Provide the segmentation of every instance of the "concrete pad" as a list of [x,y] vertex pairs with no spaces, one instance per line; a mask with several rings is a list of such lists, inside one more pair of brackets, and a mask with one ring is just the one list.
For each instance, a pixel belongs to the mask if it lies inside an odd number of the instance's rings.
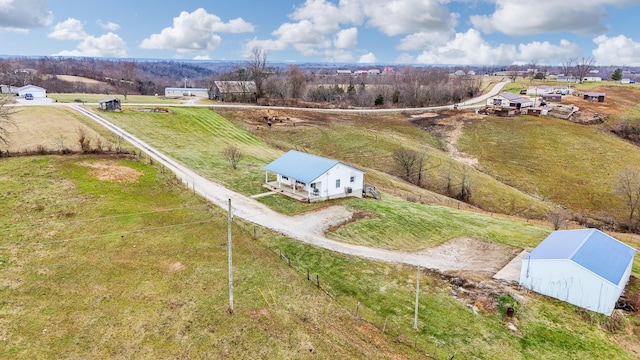
[[274,194],[276,193],[272,191],[268,192],[259,194],[252,195],[249,197],[256,199],[254,198],[258,198]]
[[524,257],[530,253],[532,249],[525,249],[514,258],[505,266],[493,276],[494,279],[503,280],[503,281],[519,283],[520,276],[522,263]]

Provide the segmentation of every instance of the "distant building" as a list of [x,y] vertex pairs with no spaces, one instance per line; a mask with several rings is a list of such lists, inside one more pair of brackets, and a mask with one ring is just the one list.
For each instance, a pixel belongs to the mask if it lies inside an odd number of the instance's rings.
[[165,90],[165,97],[194,97],[209,98],[209,89],[205,88],[186,88],[167,87]]
[[383,70],[382,74],[392,74],[394,73],[394,69],[391,67],[385,67]]
[[600,77],[588,76],[590,77],[585,77],[581,80],[584,82],[598,82],[602,81],[602,78]]
[[254,81],[214,81],[211,87],[208,91],[208,95],[209,99],[214,100],[232,102],[255,102],[257,94],[256,93],[257,89]]
[[336,75],[352,75],[352,74],[351,70],[336,70],[335,76]]
[[543,101],[550,102],[560,102],[562,99],[562,95],[560,94],[551,93],[541,94]]
[[20,87],[15,90],[17,90],[17,94],[19,97],[23,97],[27,94],[31,94],[34,98],[45,98],[47,97],[46,93],[46,89],[43,88],[38,86],[32,85],[25,85],[27,86]]
[[121,110],[121,100],[118,98],[113,97],[115,98],[111,98],[99,101],[99,105],[101,110],[108,111],[112,111]]
[[367,71],[369,75],[377,75],[381,74],[381,71],[378,69],[370,69]]
[[494,107],[508,108],[512,108],[518,110],[528,107],[532,106],[533,102],[530,98],[526,97],[522,97],[518,95],[511,93],[505,92],[487,99],[487,106]]
[[583,99],[586,100],[597,102],[604,102],[606,97],[606,93],[594,92],[586,92],[584,93],[583,94]]

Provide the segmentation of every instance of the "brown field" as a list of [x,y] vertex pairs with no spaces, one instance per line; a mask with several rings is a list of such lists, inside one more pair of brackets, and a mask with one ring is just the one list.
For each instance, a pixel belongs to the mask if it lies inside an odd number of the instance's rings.
[[60,80],[66,81],[69,82],[78,82],[91,85],[105,84],[104,82],[84,77],[68,75],[56,75],[56,77]]
[[65,107],[41,106],[19,108],[13,117],[16,126],[9,126],[8,131],[9,145],[0,144],[0,150],[14,152],[26,151],[33,150],[40,146],[50,150],[58,150],[63,147],[75,151],[80,149],[77,141],[78,137],[77,131],[81,127],[86,128],[89,138],[94,139],[99,135],[88,127],[81,124],[86,121],[80,114],[75,111]]

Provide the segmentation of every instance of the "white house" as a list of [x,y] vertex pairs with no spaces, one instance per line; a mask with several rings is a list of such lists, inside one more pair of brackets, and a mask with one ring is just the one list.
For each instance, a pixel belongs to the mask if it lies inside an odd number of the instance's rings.
[[185,97],[190,96],[204,98],[209,98],[209,88],[184,88],[166,87],[165,90],[165,97]]
[[487,99],[487,106],[491,106],[507,108],[514,108],[519,109],[529,107],[533,105],[533,101],[527,97],[522,97],[518,95],[511,93],[505,92]]
[[630,276],[635,249],[595,229],[583,229],[579,230],[566,230],[553,232],[545,239],[528,255],[523,258],[520,277],[520,285],[534,291],[575,305],[589,310],[607,315],[611,314]]
[[19,97],[23,97],[27,94],[31,94],[34,98],[45,98],[47,97],[46,93],[46,89],[43,88],[38,86],[32,85],[27,85],[17,89],[17,94]]
[[[317,201],[350,196],[362,197],[364,182],[364,171],[335,160],[291,150],[266,166],[265,182],[271,187],[296,194],[309,201]],[[269,172],[277,175],[276,182],[268,183]]]

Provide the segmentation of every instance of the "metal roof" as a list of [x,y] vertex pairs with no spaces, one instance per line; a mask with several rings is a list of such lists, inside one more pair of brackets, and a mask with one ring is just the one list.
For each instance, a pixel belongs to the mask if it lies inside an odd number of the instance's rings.
[[567,230],[555,231],[546,238],[526,257],[531,260],[570,260],[614,284],[619,285],[620,281],[633,257],[636,250],[596,229],[582,229],[578,230]]
[[[305,153],[294,150],[291,150],[264,167],[265,170],[307,183],[311,183],[336,165],[341,163],[339,161],[325,158],[318,156]],[[361,170],[351,167],[356,170],[361,171]]]

